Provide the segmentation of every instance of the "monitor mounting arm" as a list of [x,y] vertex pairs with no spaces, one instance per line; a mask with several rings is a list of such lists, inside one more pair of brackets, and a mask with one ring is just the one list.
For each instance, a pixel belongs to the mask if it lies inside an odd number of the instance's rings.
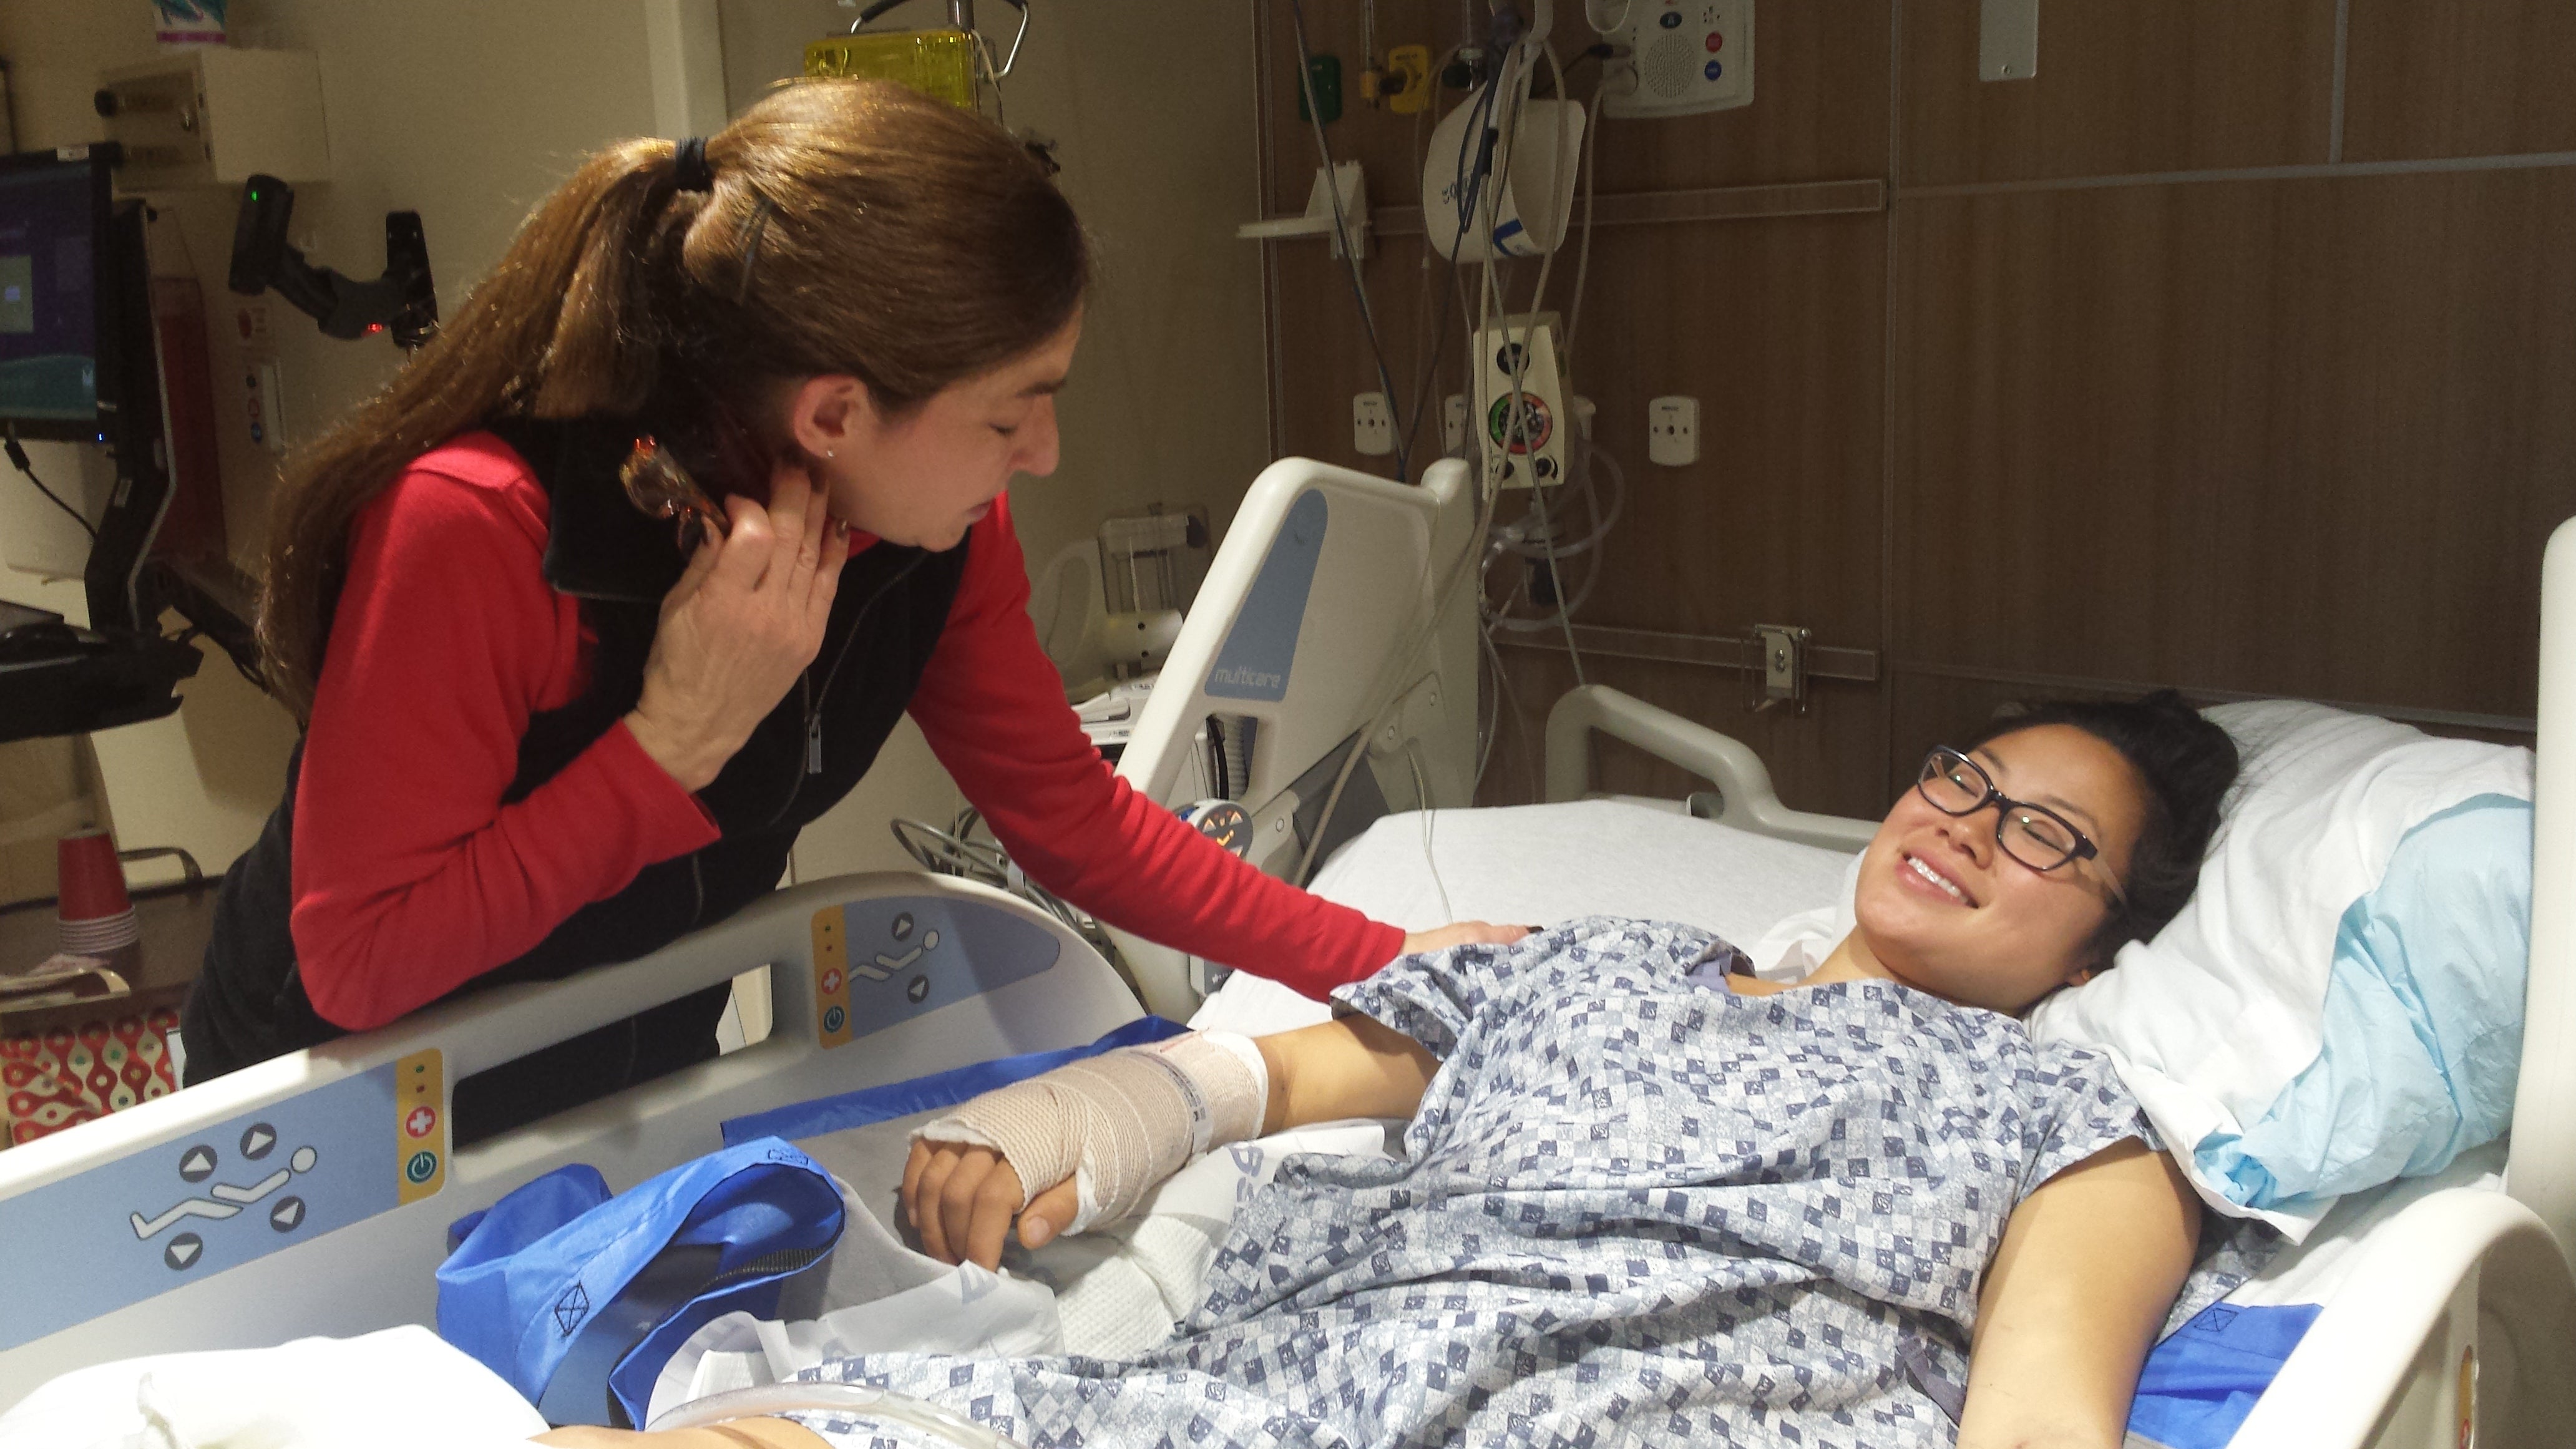
[[260,174],[245,181],[227,278],[231,291],[251,297],[272,289],[317,321],[327,336],[352,340],[387,330],[407,350],[424,344],[436,329],[437,305],[423,229],[417,211],[386,213],[387,266],[382,277],[363,282],[312,264],[286,238],[294,203],[294,188],[276,177]]

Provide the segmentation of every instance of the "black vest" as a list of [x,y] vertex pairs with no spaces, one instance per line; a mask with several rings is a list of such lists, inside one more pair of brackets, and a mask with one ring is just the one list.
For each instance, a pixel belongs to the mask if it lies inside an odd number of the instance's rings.
[[[911,699],[945,625],[966,562],[965,544],[939,554],[879,542],[848,560],[817,660],[698,798],[721,828],[721,839],[696,852],[648,866],[620,893],[580,908],[528,952],[478,977],[467,987],[561,977],[594,965],[634,959],[740,909],[777,886],[798,830],[837,803],[863,776]],[[567,423],[508,421],[493,428],[530,464],[552,499],[544,576],[557,591],[576,597],[597,640],[586,694],[529,720],[505,803],[521,799],[559,772],[636,704],[663,597],[684,567],[672,523],[646,519],[626,502],[615,474],[638,430],[633,423],[585,420]],[[298,974],[289,926],[292,822],[301,745],[289,765],[285,798],[223,883],[203,969],[183,1016],[189,1083],[345,1034],[315,1013]]]

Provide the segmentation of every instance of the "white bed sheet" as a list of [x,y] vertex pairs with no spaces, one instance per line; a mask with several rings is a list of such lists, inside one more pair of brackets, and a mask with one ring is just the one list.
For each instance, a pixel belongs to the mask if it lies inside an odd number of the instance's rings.
[[[1409,812],[1383,818],[1334,854],[1313,878],[1314,892],[1411,932],[1465,919],[1540,926],[1595,914],[1698,925],[1750,951],[1785,917],[1835,903],[1852,856],[1840,852],[1771,838],[1643,803],[1601,799],[1545,805]],[[1238,973],[1211,995],[1189,1024],[1255,1034],[1287,1030],[1328,1019],[1328,1008],[1275,983]]]

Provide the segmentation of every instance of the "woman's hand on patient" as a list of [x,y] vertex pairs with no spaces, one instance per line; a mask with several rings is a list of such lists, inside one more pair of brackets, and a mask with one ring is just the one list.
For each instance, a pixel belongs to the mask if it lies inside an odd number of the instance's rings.
[[724,500],[733,523],[726,536],[702,540],[682,577],[665,598],[638,705],[625,719],[639,745],[685,787],[695,791],[711,781],[813,660],[819,649],[849,545],[848,530],[829,517],[826,500],[801,464],[781,463],[766,506],[735,496]]
[[1076,1182],[1070,1177],[1029,1198],[1023,1210],[1023,1181],[1008,1161],[988,1147],[915,1140],[906,1164],[900,1194],[905,1215],[919,1233],[924,1252],[950,1265],[970,1260],[989,1270],[998,1266],[1006,1234],[1016,1218],[1022,1245],[1033,1250],[1055,1239],[1078,1214]]
[[1405,937],[1401,954],[1408,955],[1440,950],[1468,944],[1509,945],[1531,934],[1535,928],[1517,925],[1497,925],[1480,921],[1456,922],[1430,931],[1409,934]]

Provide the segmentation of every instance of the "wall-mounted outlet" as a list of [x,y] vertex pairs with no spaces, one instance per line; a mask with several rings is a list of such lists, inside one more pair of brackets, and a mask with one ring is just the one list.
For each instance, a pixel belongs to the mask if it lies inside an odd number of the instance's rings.
[[1455,457],[1464,456],[1468,443],[1469,402],[1464,394],[1450,394],[1443,401],[1443,434],[1444,456]]
[[246,356],[241,359],[244,390],[244,411],[251,440],[280,457],[288,451],[279,413],[282,391],[277,360],[273,357]]
[[1365,392],[1353,396],[1353,447],[1362,456],[1389,456],[1396,451],[1393,419],[1389,399],[1384,392]]
[[1648,443],[1649,461],[1657,465],[1671,467],[1689,466],[1699,459],[1699,407],[1696,399],[1680,396],[1666,396],[1653,399],[1649,403]]

